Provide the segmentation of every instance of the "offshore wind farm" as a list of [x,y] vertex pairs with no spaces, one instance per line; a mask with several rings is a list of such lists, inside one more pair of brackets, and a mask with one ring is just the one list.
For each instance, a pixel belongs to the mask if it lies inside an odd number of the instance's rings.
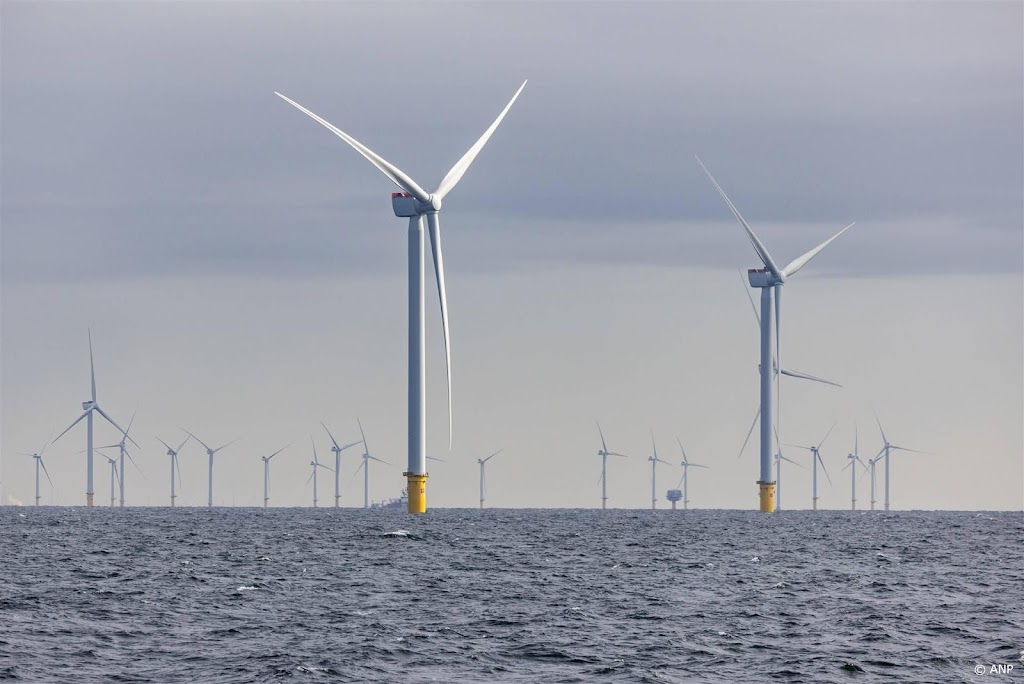
[[201,3],[1,3],[0,340],[0,677],[20,681],[267,681],[297,677],[349,681],[942,681],[1015,678],[1024,668],[1022,617],[1006,604],[1024,579],[1015,553],[1024,501],[1024,62],[1024,10],[1019,3],[629,3]]

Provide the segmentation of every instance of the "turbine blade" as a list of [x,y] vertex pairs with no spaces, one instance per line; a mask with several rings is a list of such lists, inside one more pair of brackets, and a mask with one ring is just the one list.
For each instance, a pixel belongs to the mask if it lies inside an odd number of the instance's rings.
[[430,201],[430,195],[417,184],[410,177],[388,161],[378,155],[358,141],[317,115],[280,93],[275,91],[276,95],[320,123],[346,142],[377,168],[395,184],[415,197],[420,201],[426,203]]
[[269,461],[271,459],[275,456],[282,452],[286,449],[292,444],[290,442],[289,444],[270,455],[267,460]]
[[94,367],[93,350],[91,338],[91,327],[88,331],[90,358],[91,388],[91,397],[94,404],[97,400],[97,395],[95,375]]
[[921,451],[899,446],[889,444],[890,450],[900,450],[907,451],[913,453],[923,454],[928,455],[934,455],[927,452]]
[[760,416],[761,411],[760,404],[758,410],[756,413],[753,421],[747,434],[740,452],[739,451],[738,458],[741,457],[747,445],[748,444],[754,428],[756,425]]
[[40,456],[39,462],[52,488],[53,485],[52,480],[50,476],[44,462]]
[[311,474],[308,479],[307,478],[306,484],[309,484],[311,481],[313,477],[313,476],[312,472]]
[[54,443],[58,440],[72,428],[88,415],[91,409],[87,409],[70,425],[53,440]]
[[339,451],[343,451],[345,450],[361,443],[360,441],[356,441],[356,442],[349,443],[343,446],[339,447]]
[[595,420],[599,433],[602,443],[602,450],[607,454],[607,449],[605,439],[603,435],[603,432],[600,426],[598,421]]
[[496,452],[495,452],[483,460],[484,464],[492,458],[499,454],[504,450],[502,449],[501,449]]
[[191,437],[191,435],[188,435],[183,441],[175,451],[176,455]]
[[175,464],[175,471],[178,477],[179,483],[179,489],[183,487],[181,475],[180,463],[179,465],[177,454],[176,453],[172,458]]
[[771,273],[777,277],[782,278],[782,274],[765,247],[757,237],[738,210],[733,204],[724,191],[700,159],[696,157],[698,162],[706,175],[707,176],[745,230],[751,243],[764,265]]
[[888,443],[888,441],[880,422],[880,420],[878,417],[877,413],[875,413],[876,421],[878,425],[884,443]]
[[325,424],[321,420],[321,424],[327,432],[335,448],[341,449],[340,448],[337,442]]
[[781,456],[779,457],[783,460],[793,464],[804,469],[806,469],[806,467],[799,463],[787,457],[779,455]]
[[610,455],[619,457],[628,458],[628,456],[624,454],[615,452],[607,452],[609,456]]
[[790,262],[783,270],[783,274],[788,277],[794,274],[798,271],[812,259],[829,244],[845,232],[855,224],[855,222],[848,225],[833,236],[816,247]]
[[439,217],[435,211],[427,215],[431,247],[433,256],[440,306],[444,338],[447,381],[448,408],[449,426],[449,449],[451,449],[453,433],[452,402],[450,340],[445,284]]
[[215,453],[233,444],[239,440],[235,439],[213,450],[214,454]]
[[709,469],[709,466],[693,463],[692,462],[687,464],[687,468],[688,467],[702,468]]
[[200,443],[205,449],[209,450],[211,448],[210,447],[192,433],[186,430],[188,436],[194,439]]
[[364,452],[369,453],[368,446],[366,442],[365,434],[361,425],[361,422],[357,415],[357,422],[359,426],[362,440],[361,440],[364,446]]
[[813,381],[842,388],[842,385],[835,382],[797,371],[793,371],[785,369],[781,369],[781,374],[791,377]]
[[143,479],[147,481],[147,479],[130,453],[126,448],[125,453],[129,460]]
[[832,483],[826,468],[823,460],[820,454],[817,454],[817,458],[820,464],[828,482],[831,487]]
[[681,440],[680,440],[677,435],[677,443],[679,444],[682,454],[683,458],[683,462],[684,464],[688,464],[688,460],[683,445],[681,444]]
[[169,450],[174,451],[174,449],[168,444],[158,437],[155,438]]
[[834,422],[825,436],[819,443],[816,447],[820,450],[821,447],[825,442],[833,430],[836,425],[836,422]]
[[806,450],[813,451],[813,447],[805,446],[796,444],[788,443],[784,443],[784,446],[787,446]]
[[373,460],[390,466],[391,464],[388,462],[371,455],[367,457],[371,460]]
[[434,194],[438,199],[443,199],[456,185],[482,149],[503,119],[524,88],[528,81],[524,81],[509,102],[490,126],[476,142],[450,170],[442,180]]
[[426,459],[429,460],[440,462],[446,462],[445,459],[438,458],[431,456],[426,456]]

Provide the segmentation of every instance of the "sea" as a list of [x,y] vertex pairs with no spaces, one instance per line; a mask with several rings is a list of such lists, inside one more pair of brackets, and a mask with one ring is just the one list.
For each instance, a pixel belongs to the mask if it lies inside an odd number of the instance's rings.
[[1024,681],[1024,515],[1020,512],[895,512],[785,511],[771,516],[747,511],[524,510],[432,510],[418,517],[394,510],[322,509],[2,507],[0,511],[0,680],[19,682],[233,683],[238,682],[891,682],[934,683]]

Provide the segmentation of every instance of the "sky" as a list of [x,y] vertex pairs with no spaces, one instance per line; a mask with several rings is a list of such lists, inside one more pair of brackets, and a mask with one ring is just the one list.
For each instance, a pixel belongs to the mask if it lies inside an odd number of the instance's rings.
[[[488,465],[488,507],[599,507],[598,419],[612,449],[630,457],[608,463],[609,507],[649,508],[651,433],[665,465],[657,473],[658,506],[680,479],[678,439],[701,469],[689,481],[692,507],[753,508],[758,503],[756,438],[739,454],[757,405],[758,332],[737,271],[760,265],[746,237],[693,158],[700,155],[776,259],[784,264],[855,220],[857,224],[785,285],[782,365],[840,382],[842,389],[785,379],[779,430],[784,443],[814,444],[835,424],[822,452],[831,482],[820,482],[821,508],[850,507],[850,471],[840,472],[856,439],[862,459],[881,449],[876,413],[891,442],[929,453],[892,458],[892,507],[899,509],[1024,509],[1024,10],[1019,2],[919,3],[103,3],[5,2],[0,8],[0,490],[6,504],[33,501],[32,453],[76,418],[89,391],[88,329],[92,331],[100,404],[124,426],[135,411],[136,469],[125,474],[128,505],[165,505],[169,495],[170,462],[158,440],[180,441],[186,428],[213,446],[239,440],[216,455],[215,503],[244,506],[262,504],[262,456],[289,445],[272,463],[271,506],[307,506],[312,445],[330,461],[324,421],[342,442],[359,440],[358,416],[373,455],[369,496],[376,501],[398,496],[404,483],[406,375],[406,221],[391,214],[389,181],[341,140],[273,95],[278,90],[342,128],[432,190],[528,78],[528,85],[442,211],[452,350],[454,442],[448,450],[443,349],[436,292],[427,280],[428,453],[445,461],[430,463],[429,507],[478,506],[478,458],[504,448]],[[47,449],[42,502],[80,506],[85,496],[85,430],[81,424]],[[182,449],[179,505],[206,504],[206,456],[194,442]],[[784,447],[801,465],[782,470],[781,507],[810,507],[809,453]],[[342,454],[342,505],[362,505],[357,446]],[[96,501],[109,503],[109,469],[96,458]],[[114,428],[97,427],[97,444],[118,441]],[[868,504],[870,482],[857,481],[859,506]],[[321,500],[334,493],[321,477]]]

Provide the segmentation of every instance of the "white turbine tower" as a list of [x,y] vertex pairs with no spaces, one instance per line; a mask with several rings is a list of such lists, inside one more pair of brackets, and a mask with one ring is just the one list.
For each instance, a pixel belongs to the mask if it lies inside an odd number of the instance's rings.
[[680,482],[683,492],[683,498],[684,510],[688,510],[688,469],[692,467],[695,468],[709,468],[706,466],[690,462],[687,457],[685,450],[680,440],[677,435],[677,442],[680,447],[683,459],[681,463],[683,470],[683,474]]
[[658,462],[668,464],[668,462],[663,460],[658,457],[653,432],[651,429],[652,446],[653,454],[646,459],[651,462],[652,468],[651,490],[652,498],[652,510],[656,510],[656,503],[657,499],[656,494],[656,466]]
[[408,175],[355,139],[304,107],[279,93],[275,94],[321,124],[356,150],[404,192],[391,194],[395,216],[409,218],[408,241],[409,330],[408,355],[408,504],[409,513],[424,513],[426,509],[426,457],[424,271],[423,216],[427,219],[440,303],[446,358],[450,449],[452,436],[451,393],[451,357],[449,343],[449,329],[439,219],[443,199],[457,184],[501,122],[525,86],[525,82],[491,125],[444,177],[433,193],[428,193]]
[[481,459],[477,459],[480,469],[480,509],[483,509],[484,505],[486,488],[485,467],[488,461],[503,451],[501,448],[499,451],[495,452],[486,458]]
[[[86,505],[90,507],[94,505],[93,470],[93,461],[94,443],[93,438],[94,428],[93,411],[97,412],[122,434],[126,432],[100,407],[97,396],[95,374],[90,329],[89,336],[91,390],[91,399],[82,403],[83,413],[56,438],[54,442],[58,440],[82,420],[86,418],[87,432],[87,480]],[[138,446],[136,442],[128,438],[132,443]]]
[[881,425],[877,415],[875,415],[884,445],[882,449],[879,453],[879,456],[884,456],[884,511],[890,511],[890,472],[889,461],[890,451],[896,450],[922,454],[929,453],[891,444],[888,440]]
[[608,456],[613,456],[626,458],[627,456],[624,454],[608,451],[603,433],[599,424],[596,420],[597,425],[602,444],[600,450],[596,453],[602,458],[600,482],[602,487],[601,492],[602,511],[606,509],[607,495],[607,489],[606,468]]
[[820,453],[820,449],[834,428],[836,423],[834,423],[821,441],[816,445],[806,446],[790,444],[787,446],[808,450],[812,455],[812,509],[817,510],[818,495],[817,490],[817,468],[819,463],[830,485],[832,484]]
[[[780,331],[782,286],[824,248],[854,224],[849,224],[835,235],[780,269],[772,257],[709,171],[698,157],[698,163],[744,229],[765,268],[748,270],[749,286],[761,289],[760,342],[760,405],[761,427],[759,494],[759,507],[762,512],[775,512],[775,482],[771,482],[772,444],[773,430],[776,426],[777,418],[773,419],[773,360],[777,360],[781,368]],[[774,289],[775,338],[773,355],[772,324],[772,293]]]
[[133,414],[127,428],[118,443],[97,448],[101,449],[112,448],[119,448],[119,454],[118,476],[119,484],[119,503],[120,507],[124,507],[125,503],[125,470],[126,468],[125,458],[126,454],[141,476],[141,471],[128,450],[126,446],[126,442],[129,438],[129,434],[135,418],[135,414]]
[[782,454],[781,445],[778,441],[778,436],[776,435],[778,450],[774,456],[776,481],[776,511],[782,511],[781,500],[781,462],[786,461],[802,468],[803,466]]
[[360,443],[359,441],[340,446],[331,433],[325,424],[321,420],[321,424],[327,432],[331,440],[332,444],[331,450],[334,454],[335,458],[334,476],[334,486],[335,492],[334,496],[336,509],[340,506],[340,500],[341,496],[340,489],[340,479],[341,465],[340,456],[341,452]]
[[40,506],[40,479],[39,475],[41,467],[52,488],[53,484],[42,458],[45,449],[50,443],[49,438],[39,451],[31,454],[27,453],[18,453],[21,455],[35,459],[35,506]]
[[866,468],[863,460],[859,458],[857,431],[855,427],[855,445],[854,452],[847,456],[849,463],[841,470],[851,469],[851,510],[856,510],[856,470],[855,465],[858,463]]
[[214,454],[232,444],[238,440],[233,440],[215,449],[210,447],[192,433],[188,431],[186,431],[189,436],[201,444],[205,449],[208,456],[208,465],[209,469],[208,482],[208,508],[212,508],[213,504],[213,476]]
[[884,457],[884,448],[883,452],[868,460],[871,490],[870,510],[874,511],[876,502],[876,463]]
[[179,485],[181,481],[180,472],[180,467],[177,461],[177,457],[178,453],[191,437],[187,436],[177,448],[173,448],[161,439],[157,438],[167,449],[166,455],[170,457],[171,472],[170,485],[171,483],[170,496],[170,506],[175,508],[175,501],[177,497],[175,487],[175,475],[177,474]]
[[369,491],[369,461],[371,460],[386,464],[387,462],[373,456],[369,452],[364,432],[359,419],[357,417],[357,422],[359,426],[362,439],[362,443],[364,447],[364,452],[362,456],[362,462],[355,472],[357,475],[361,468],[364,473],[364,509],[370,508]]
[[261,456],[263,464],[264,476],[264,488],[263,507],[265,510],[268,506],[269,498],[269,463],[271,459],[288,448],[290,444],[267,456]]
[[330,467],[319,463],[315,443],[311,434],[310,438],[313,451],[313,459],[310,463],[312,470],[310,477],[307,481],[307,485],[312,480],[313,488],[313,507],[318,508],[318,483],[317,472],[319,468],[323,468],[332,471]]

